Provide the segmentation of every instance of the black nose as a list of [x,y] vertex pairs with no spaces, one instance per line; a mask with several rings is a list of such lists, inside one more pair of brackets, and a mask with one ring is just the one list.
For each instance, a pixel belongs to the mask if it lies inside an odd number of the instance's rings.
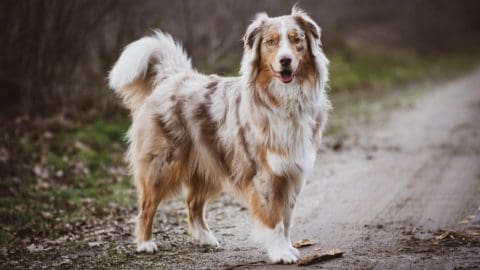
[[292,59],[288,57],[284,57],[280,59],[280,64],[285,67],[288,66],[290,66]]

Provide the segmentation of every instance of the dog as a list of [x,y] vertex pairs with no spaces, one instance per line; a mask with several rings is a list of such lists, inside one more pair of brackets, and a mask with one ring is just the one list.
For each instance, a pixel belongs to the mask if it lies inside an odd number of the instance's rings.
[[188,221],[191,234],[202,245],[219,246],[205,219],[205,205],[227,188],[248,206],[253,225],[253,234],[265,247],[270,260],[274,263],[295,263],[299,258],[299,251],[292,246],[290,235],[293,213],[297,196],[316,159],[316,155],[331,107],[326,91],[328,80],[328,61],[321,48],[321,28],[303,11],[294,5],[290,15],[270,17],[265,13],[259,13],[249,25],[243,38],[244,48],[239,77],[225,77],[201,74],[192,68],[191,62],[181,46],[168,34],[156,30],[153,36],[141,38],[126,47],[109,73],[109,86],[122,98],[125,105],[131,111],[132,123],[128,133],[129,145],[127,156],[138,192],[139,210],[135,233],[138,252],[154,253],[158,249],[152,238],[152,224],[158,205],[181,191],[185,191],[189,216]]

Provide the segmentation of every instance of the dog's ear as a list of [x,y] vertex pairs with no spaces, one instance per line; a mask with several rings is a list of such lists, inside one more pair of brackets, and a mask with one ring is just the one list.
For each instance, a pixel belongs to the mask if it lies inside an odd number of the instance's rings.
[[263,26],[268,18],[269,18],[267,14],[265,13],[258,13],[255,18],[252,22],[247,28],[247,30],[243,38],[244,44],[245,49],[253,49],[255,44],[259,41],[263,28]]
[[310,52],[314,58],[315,64],[319,86],[322,89],[324,89],[328,80],[328,67],[329,62],[325,55],[323,54],[321,40],[321,30],[319,26],[302,10],[296,5],[292,9],[291,15],[300,27],[306,34]]
[[304,30],[309,38],[309,40],[315,43],[310,45],[314,46],[320,46],[321,48],[321,28],[308,16],[306,12],[301,9],[296,5],[294,5],[292,9],[291,14],[300,27]]
[[244,46],[244,53],[241,64],[240,73],[247,75],[250,79],[252,82],[258,73],[258,68],[260,64],[260,47],[262,40],[262,35],[263,29],[269,17],[266,13],[259,13],[247,28],[247,30],[243,38]]

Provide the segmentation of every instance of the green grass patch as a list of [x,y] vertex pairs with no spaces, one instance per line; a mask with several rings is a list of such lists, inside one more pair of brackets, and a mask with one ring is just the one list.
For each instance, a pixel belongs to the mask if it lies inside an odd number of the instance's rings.
[[[330,60],[330,89],[329,94],[335,109],[331,112],[327,132],[328,136],[345,137],[351,122],[368,124],[378,112],[387,112],[391,109],[383,106],[399,106],[399,103],[408,103],[407,97],[424,91],[418,88],[412,93],[402,95],[404,99],[393,98],[393,100],[386,100],[394,88],[408,82],[431,79],[435,81],[445,80],[472,68],[479,63],[480,54],[475,52],[452,53],[439,56],[426,56],[405,52],[359,51],[351,49],[341,49],[327,54]],[[400,89],[407,89],[407,86]]]
[[[126,175],[127,167],[123,158],[126,147],[124,137],[129,125],[129,119],[125,118],[120,120],[112,121],[100,120],[80,126],[73,129],[63,130],[53,133],[52,137],[45,138],[43,131],[31,131],[23,137],[7,136],[3,137],[1,143],[8,146],[9,153],[13,153],[11,163],[4,166],[9,170],[1,170],[0,175],[0,185],[2,192],[0,199],[0,225],[11,230],[31,231],[35,234],[45,236],[55,236],[57,232],[52,227],[61,224],[98,217],[108,212],[102,210],[114,205],[130,208],[135,206],[135,200],[133,184],[130,177]],[[0,234],[0,244],[5,244],[10,234]],[[46,230],[50,223],[52,230]]]
[[424,56],[413,53],[405,52],[386,52],[378,51],[374,52],[364,51],[356,51],[352,49],[339,49],[328,54],[330,61],[330,86],[333,94],[346,91],[351,92],[357,90],[370,90],[373,88],[387,88],[400,83],[414,80],[431,76],[443,75],[464,70],[478,63],[478,53],[463,53],[449,54],[438,56]]

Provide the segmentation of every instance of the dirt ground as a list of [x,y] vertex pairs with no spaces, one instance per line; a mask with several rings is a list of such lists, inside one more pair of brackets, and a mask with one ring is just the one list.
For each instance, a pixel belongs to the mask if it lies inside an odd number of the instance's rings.
[[[332,113],[332,124],[340,117],[348,117],[346,128],[342,133],[325,137],[325,148],[319,153],[317,163],[300,196],[293,229],[293,240],[310,239],[316,244],[299,250],[303,256],[318,248],[339,248],[344,252],[342,257],[311,265],[306,268],[344,269],[348,268],[379,269],[479,269],[480,262],[480,68],[460,78],[433,86],[409,87],[380,100],[367,102],[367,121],[362,115],[345,110],[339,117],[334,109]],[[197,247],[188,236],[184,204],[178,199],[162,207],[154,226],[154,235],[160,251],[153,255],[135,254],[132,236],[134,211],[123,209],[113,212],[114,217],[85,225],[77,232],[70,233],[61,239],[46,240],[43,244],[30,245],[25,255],[2,262],[2,268],[63,269],[292,269],[300,266],[269,265],[265,255],[250,239],[249,232],[248,211],[227,195],[209,205],[208,220],[221,245],[218,249]]]

